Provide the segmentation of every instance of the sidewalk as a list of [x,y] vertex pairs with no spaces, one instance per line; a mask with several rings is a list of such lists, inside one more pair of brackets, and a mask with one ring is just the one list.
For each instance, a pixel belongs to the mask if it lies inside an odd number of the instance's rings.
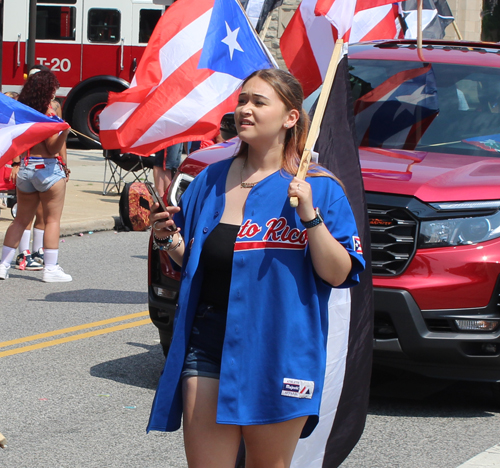
[[[72,171],[68,182],[64,208],[61,221],[61,236],[67,236],[84,232],[110,230],[120,227],[119,210],[119,194],[112,192],[102,195],[105,163],[101,150],[68,149],[68,166]],[[0,214],[0,243],[3,244],[4,235],[13,218],[9,209],[1,209]]]

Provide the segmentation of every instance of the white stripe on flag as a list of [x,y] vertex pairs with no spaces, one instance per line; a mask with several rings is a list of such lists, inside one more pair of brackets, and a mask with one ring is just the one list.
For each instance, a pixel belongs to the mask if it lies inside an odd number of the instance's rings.
[[106,110],[99,115],[100,124],[103,129],[110,130],[115,130],[119,128],[129,117],[135,110],[139,105],[139,103],[125,102],[115,102],[104,109]]
[[158,85],[162,83],[183,64],[202,49],[207,33],[213,8],[206,12],[180,31],[160,49],[159,53],[162,76],[160,83]]
[[393,7],[391,3],[377,8],[359,11],[354,17],[349,42],[354,43],[361,41],[366,34],[367,34],[382,21],[391,11]]
[[30,128],[36,122],[31,122],[22,124],[7,126],[0,130],[0,155],[4,155],[8,151],[11,146],[14,139],[20,136]]
[[351,0],[334,0],[331,7],[325,16],[335,27],[337,29],[339,38],[342,38],[347,31],[351,28],[351,22],[345,19],[353,18],[356,6],[356,2]]
[[300,13],[306,29],[308,39],[323,80],[326,74],[335,43],[333,37],[332,26],[328,20],[322,16],[314,16],[314,9],[317,1],[302,1],[300,5]]
[[[235,92],[241,84],[241,80],[230,75],[222,73],[215,72],[174,105],[155,122],[132,146],[132,148],[140,146],[170,137],[187,130],[199,121],[207,112],[211,111]],[[200,106],[199,102],[203,102],[203,106]]]
[[326,446],[333,424],[342,391],[345,372],[350,328],[351,302],[350,289],[332,289],[328,304],[329,321],[327,347],[327,358],[325,374],[325,378],[320,411],[320,417],[318,425],[308,438],[300,439],[293,456],[291,468],[322,468]]

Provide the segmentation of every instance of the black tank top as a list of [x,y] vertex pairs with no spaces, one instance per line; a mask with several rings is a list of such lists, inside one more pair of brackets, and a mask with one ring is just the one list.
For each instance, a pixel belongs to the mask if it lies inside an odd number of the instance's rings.
[[235,225],[220,223],[214,229],[207,238],[203,247],[201,255],[201,259],[203,267],[203,279],[200,298],[200,301],[213,306],[227,310],[228,305],[232,268],[232,263],[234,251],[234,246],[240,227],[239,225]]

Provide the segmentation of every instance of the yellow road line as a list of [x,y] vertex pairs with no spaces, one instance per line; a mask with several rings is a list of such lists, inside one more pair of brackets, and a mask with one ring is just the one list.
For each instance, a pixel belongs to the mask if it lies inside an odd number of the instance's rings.
[[0,352],[0,358],[44,348],[78,340],[92,337],[126,329],[148,324],[152,321],[148,318],[148,319],[127,323],[90,332],[80,334],[45,342],[37,344],[14,349],[2,352]]
[[73,327],[66,328],[45,333],[25,337],[13,340],[2,342],[0,342],[0,348],[11,346],[31,341],[33,341],[59,335],[73,332],[89,328],[93,328],[109,324],[132,319],[149,315],[149,312],[145,311],[145,312],[136,313],[112,318],[110,319],[94,322]]

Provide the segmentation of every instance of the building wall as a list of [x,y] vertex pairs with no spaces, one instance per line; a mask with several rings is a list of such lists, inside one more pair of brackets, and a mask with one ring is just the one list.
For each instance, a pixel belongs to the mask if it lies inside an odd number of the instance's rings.
[[[463,39],[473,41],[481,41],[481,16],[483,0],[448,0],[448,4],[453,13],[454,13],[456,24]],[[446,34],[445,39],[457,40],[457,35],[453,26],[454,25],[449,25],[446,30]]]
[[[301,0],[283,0],[282,5],[274,10],[267,20],[261,32],[261,36],[269,49],[277,61],[280,68],[286,69],[279,47],[279,39]],[[448,0],[448,3],[455,17],[457,27],[463,39],[473,41],[480,41],[481,33],[481,22],[482,0]],[[456,40],[458,37],[453,25],[449,25],[446,30],[446,34],[445,39]]]

